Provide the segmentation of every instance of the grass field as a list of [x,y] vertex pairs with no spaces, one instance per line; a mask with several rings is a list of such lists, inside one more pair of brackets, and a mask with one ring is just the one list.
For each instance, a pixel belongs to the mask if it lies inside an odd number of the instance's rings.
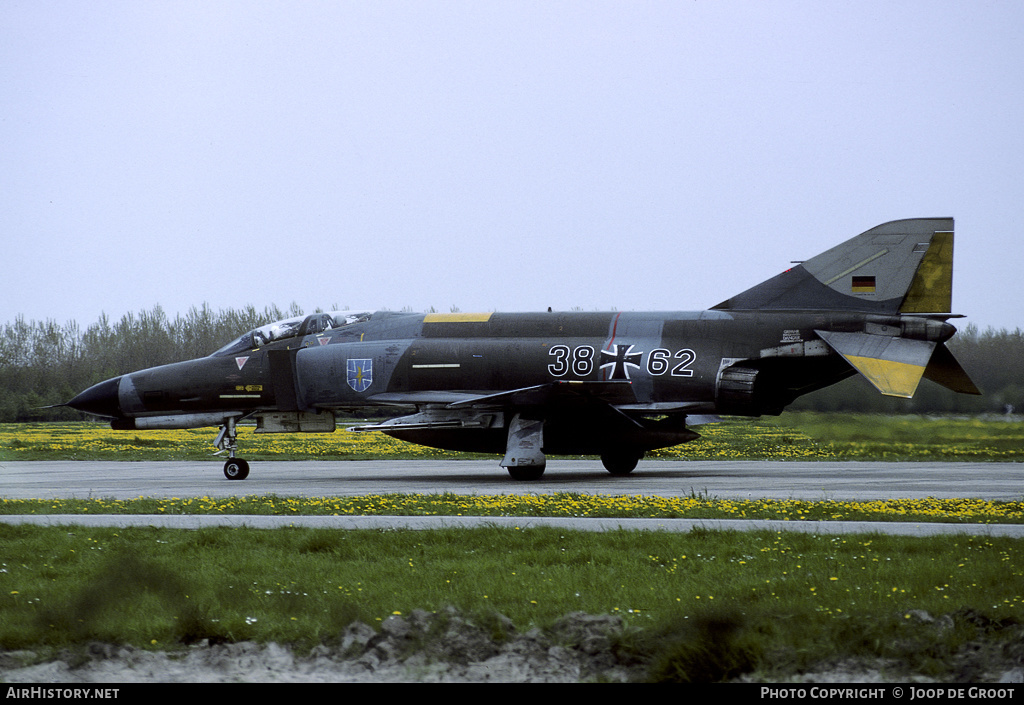
[[[715,644],[768,680],[827,661],[850,658],[895,659],[900,667],[941,679],[951,677],[965,648],[985,662],[1003,661],[1020,645],[1024,541],[978,537],[918,539],[873,535],[833,537],[776,532],[615,532],[594,534],[557,529],[402,531],[107,529],[0,525],[4,553],[0,575],[0,649],[35,649],[40,655],[96,641],[167,650],[199,641],[274,641],[305,648],[332,641],[354,619],[374,625],[391,615],[454,607],[483,625],[502,613],[521,631],[548,624],[570,612],[621,615],[627,627],[621,646],[654,663],[670,652],[711,638],[692,632],[701,623],[729,624],[728,640]],[[709,678],[703,666],[680,664],[667,679]]]

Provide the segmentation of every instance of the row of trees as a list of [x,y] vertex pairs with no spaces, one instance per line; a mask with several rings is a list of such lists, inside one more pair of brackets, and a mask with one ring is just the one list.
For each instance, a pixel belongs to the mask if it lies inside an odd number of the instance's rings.
[[[52,321],[26,321],[22,316],[2,327],[0,349],[0,422],[79,419],[83,416],[67,408],[43,408],[63,403],[96,382],[130,371],[209,354],[246,331],[276,320],[304,313],[294,302],[287,311],[274,306],[258,310],[253,307],[215,311],[205,304],[171,320],[160,307],[138,313],[128,313],[115,323],[105,315],[83,331],[75,321],[62,325]],[[983,330],[969,324],[947,345],[985,394],[980,397],[956,394],[925,380],[912,401],[882,397],[859,376],[799,399],[790,409],[903,413],[1003,413],[1010,407],[1024,412],[1024,330]]]

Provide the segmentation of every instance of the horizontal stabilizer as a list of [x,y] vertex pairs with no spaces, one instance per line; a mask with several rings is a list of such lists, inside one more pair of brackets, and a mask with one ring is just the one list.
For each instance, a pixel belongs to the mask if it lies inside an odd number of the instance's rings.
[[835,332],[816,330],[817,334],[821,337],[884,395],[908,398],[913,397],[919,383],[927,368],[937,343],[932,342],[854,332]]
[[982,393],[970,378],[964,369],[945,345],[940,344],[936,349],[923,375],[930,380],[958,393],[977,395]]

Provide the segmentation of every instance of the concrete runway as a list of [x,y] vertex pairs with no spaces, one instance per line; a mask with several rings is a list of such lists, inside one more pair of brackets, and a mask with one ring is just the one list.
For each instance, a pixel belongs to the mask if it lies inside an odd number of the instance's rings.
[[1024,498],[1024,463],[892,463],[882,462],[642,461],[632,475],[616,478],[605,471],[597,460],[555,460],[549,461],[545,476],[538,482],[516,482],[494,461],[252,461],[250,478],[241,482],[224,479],[221,462],[121,462],[41,461],[0,463],[0,498],[55,498],[220,497],[246,495],[337,496],[392,493],[533,494],[568,492],[614,495],[686,496],[692,494],[717,498],[749,499],[753,498],[863,500],[894,498],[975,498],[1018,501]]
[[[646,461],[627,477],[612,477],[595,461],[553,461],[539,482],[515,482],[493,461],[300,461],[255,463],[248,480],[235,482],[224,479],[219,462],[12,462],[0,464],[0,498],[54,498],[221,497],[257,494],[324,496],[400,493],[511,494],[571,492],[613,495],[687,496],[694,493],[714,498],[748,498],[865,500],[886,498],[969,497],[998,500],[1021,500],[1024,464],[1002,463],[716,462]],[[346,529],[428,529],[444,527],[496,526],[519,527],[551,526],[596,531],[623,529],[690,531],[696,526],[710,529],[798,531],[823,534],[882,533],[911,535],[966,534],[1024,537],[1024,525],[975,525],[892,522],[808,522],[788,521],[454,517],[333,517],[0,515],[0,522],[49,525],[158,526],[174,528],[307,526]]]

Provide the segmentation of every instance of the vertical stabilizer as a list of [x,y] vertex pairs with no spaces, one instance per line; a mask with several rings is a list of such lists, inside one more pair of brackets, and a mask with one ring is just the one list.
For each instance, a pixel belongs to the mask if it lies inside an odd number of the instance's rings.
[[951,301],[953,218],[928,218],[892,221],[873,228],[717,305],[716,309],[745,310],[838,310],[861,311],[884,314],[909,313],[949,313]]
[[717,309],[763,311],[829,311],[868,314],[860,331],[845,324],[842,330],[815,329],[816,335],[883,394],[911,399],[923,377],[961,394],[981,393],[944,344],[956,331],[945,320],[951,317],[954,223],[952,218],[926,218],[894,221],[877,226],[713,307]]

